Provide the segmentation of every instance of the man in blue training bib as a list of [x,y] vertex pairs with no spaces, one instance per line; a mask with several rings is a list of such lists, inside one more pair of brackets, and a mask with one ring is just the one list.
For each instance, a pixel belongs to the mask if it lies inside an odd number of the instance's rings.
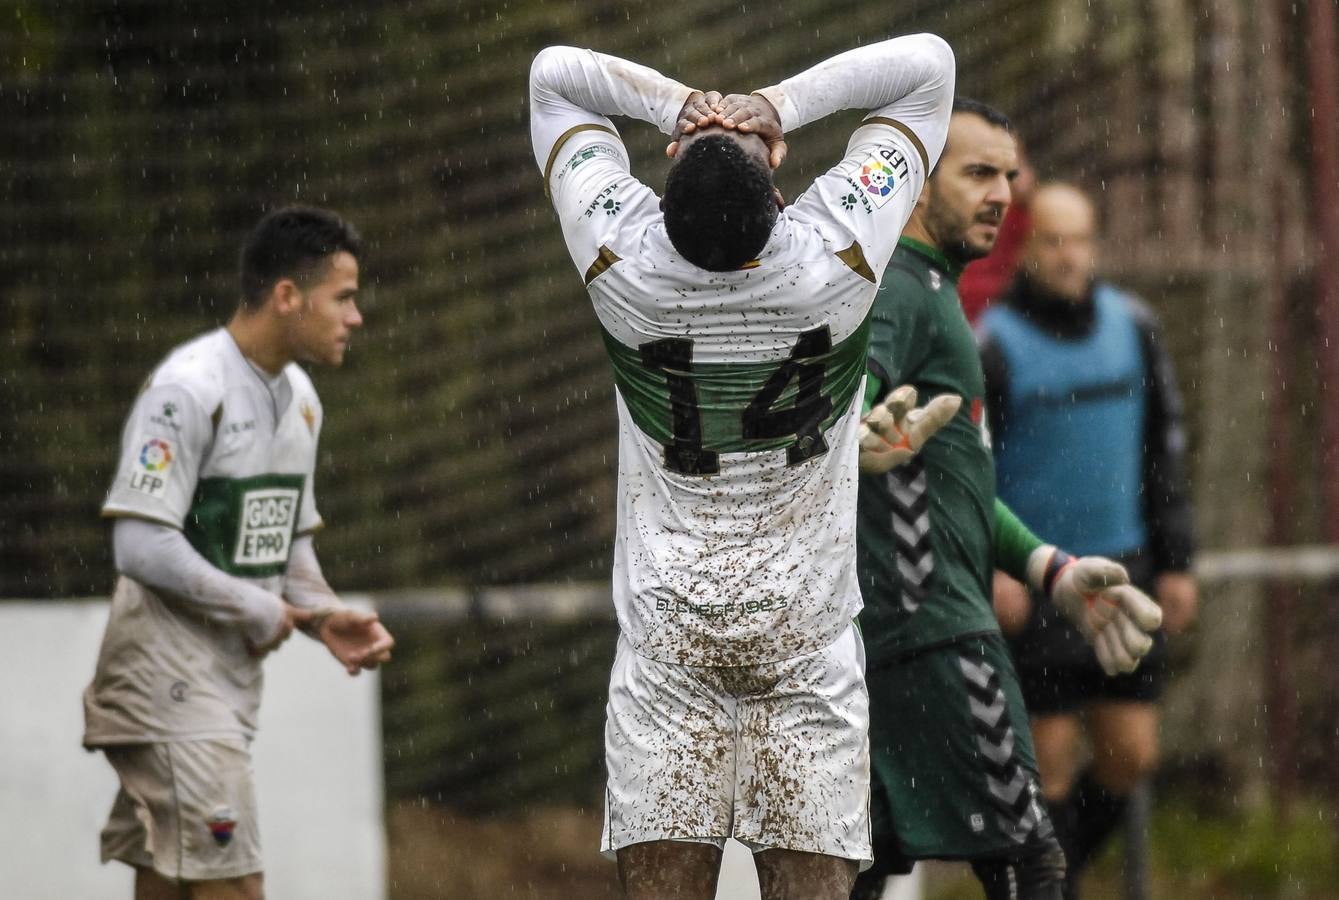
[[[1024,271],[979,323],[990,423],[994,439],[999,495],[1025,522],[1077,553],[1106,555],[1125,565],[1133,582],[1154,596],[1163,607],[1165,632],[1175,634],[1188,627],[1196,610],[1196,586],[1190,574],[1193,547],[1181,402],[1155,317],[1136,298],[1095,277],[1095,216],[1089,199],[1073,186],[1051,183],[1034,194],[1032,231],[1024,250]],[[1130,790],[1154,769],[1157,755],[1157,701],[1163,678],[1165,651],[1161,633],[1139,671],[1108,678],[1095,664],[1079,634],[1046,603],[1034,602],[1018,583],[997,576],[995,603],[1016,658],[1025,701],[1031,714],[1043,791],[1068,860],[1067,897],[1076,896],[1078,874],[1120,819]],[[1085,712],[1094,748],[1092,768],[1076,776],[1080,713]]]

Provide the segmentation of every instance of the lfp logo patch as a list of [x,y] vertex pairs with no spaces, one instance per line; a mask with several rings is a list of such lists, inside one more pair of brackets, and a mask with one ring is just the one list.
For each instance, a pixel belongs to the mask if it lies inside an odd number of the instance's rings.
[[139,455],[140,470],[131,469],[129,481],[129,488],[156,498],[164,496],[167,485],[167,477],[164,473],[171,463],[173,458],[172,449],[168,441],[158,438],[153,438],[143,445]]
[[893,169],[881,160],[872,157],[864,163],[859,178],[861,184],[872,197],[876,205],[881,205],[892,193],[896,183]]
[[166,470],[172,461],[173,456],[170,444],[166,441],[158,438],[152,438],[142,447],[139,457],[141,465],[145,471],[158,473]]
[[889,146],[876,149],[863,163],[858,174],[858,182],[866,197],[877,207],[881,207],[898,192],[907,181],[911,173],[910,166],[904,154],[898,148]]
[[221,847],[227,846],[232,840],[237,823],[233,811],[227,807],[220,807],[211,814],[207,821],[208,828],[216,844]]

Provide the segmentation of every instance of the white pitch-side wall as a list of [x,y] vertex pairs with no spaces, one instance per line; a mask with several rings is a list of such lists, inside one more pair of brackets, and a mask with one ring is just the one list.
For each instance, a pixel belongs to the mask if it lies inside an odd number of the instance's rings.
[[[98,836],[116,791],[116,778],[100,754],[83,751],[81,693],[91,676],[108,610],[105,601],[0,602],[0,891],[0,896],[26,900],[130,900],[131,870],[120,864],[99,865]],[[254,749],[268,896],[290,900],[325,900],[333,897],[384,898],[386,891],[378,682],[374,672],[350,679],[319,644],[297,634],[267,661],[260,731]]]

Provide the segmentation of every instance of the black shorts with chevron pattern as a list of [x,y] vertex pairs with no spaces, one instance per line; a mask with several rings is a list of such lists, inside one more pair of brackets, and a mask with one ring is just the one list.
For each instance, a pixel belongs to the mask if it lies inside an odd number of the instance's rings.
[[1002,637],[997,633],[969,637],[927,650],[867,674],[870,697],[872,782],[872,821],[875,857],[914,859],[975,859],[1019,855],[1050,841],[1054,832],[1042,799],[1032,737],[1015,670]]

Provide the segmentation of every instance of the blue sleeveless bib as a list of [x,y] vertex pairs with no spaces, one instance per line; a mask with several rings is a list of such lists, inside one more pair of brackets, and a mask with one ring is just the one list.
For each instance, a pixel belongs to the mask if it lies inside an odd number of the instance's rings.
[[1124,294],[1100,282],[1095,288],[1095,323],[1090,335],[1076,340],[1054,338],[1002,303],[984,313],[980,326],[997,341],[1009,370],[1003,434],[994,436],[998,495],[1041,537],[1074,553],[1115,556],[1142,548],[1147,540],[1141,497],[1145,411],[1144,361],[1139,336]]

